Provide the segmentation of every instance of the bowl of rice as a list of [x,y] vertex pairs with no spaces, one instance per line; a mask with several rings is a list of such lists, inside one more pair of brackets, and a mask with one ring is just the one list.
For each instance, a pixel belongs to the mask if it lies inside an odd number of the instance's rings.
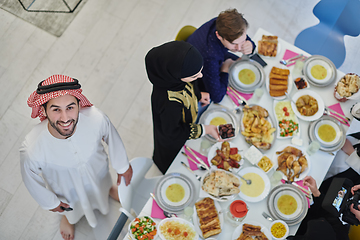
[[270,231],[273,238],[273,239],[278,240],[286,239],[289,234],[289,228],[287,224],[284,221],[280,220],[276,220],[274,221],[273,221],[270,227]]
[[193,224],[183,219],[179,218],[166,218],[161,221],[158,226],[160,238],[166,240],[195,240],[199,239],[199,235],[196,233],[195,228]]

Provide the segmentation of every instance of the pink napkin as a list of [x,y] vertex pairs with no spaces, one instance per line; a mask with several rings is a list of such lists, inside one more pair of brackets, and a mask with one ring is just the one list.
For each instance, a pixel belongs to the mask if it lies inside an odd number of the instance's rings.
[[153,199],[151,214],[151,217],[160,219],[164,219],[166,218],[163,213],[163,211]]
[[[298,55],[298,53],[292,51],[287,49],[285,52],[284,57],[283,55],[283,60],[287,60]],[[285,66],[289,67],[295,64],[295,62],[287,65]]]
[[[306,189],[309,189],[307,185],[306,187],[303,183],[303,180],[299,180],[301,181],[296,181],[295,183],[302,187]],[[310,208],[310,199],[308,198],[306,198],[308,203],[308,208]],[[307,192],[306,192],[300,188],[297,188],[303,192],[308,194],[310,192],[311,194],[311,191]],[[285,183],[285,180],[283,179],[280,181],[283,183]]]
[[240,95],[246,99],[244,100],[248,100],[254,95],[251,93],[252,94],[242,93],[236,90],[229,87],[227,89],[227,95],[232,99],[234,103],[238,106],[241,104],[238,103],[238,99],[239,99],[236,95],[237,92]]
[[[207,160],[207,157],[194,150],[193,151],[196,155],[197,156],[202,160],[204,161],[206,165],[210,166]],[[195,163],[194,163],[190,160],[188,160],[189,165],[190,169],[194,170],[198,170],[198,169]],[[186,148],[184,144],[184,150],[186,154],[194,160],[199,163],[195,157],[194,157]]]
[[[339,113],[340,114],[345,116],[345,115],[341,107],[340,103],[337,103],[335,104],[327,107]],[[334,113],[336,116],[343,118],[343,117],[338,115]],[[345,125],[349,126],[351,125],[347,124]]]

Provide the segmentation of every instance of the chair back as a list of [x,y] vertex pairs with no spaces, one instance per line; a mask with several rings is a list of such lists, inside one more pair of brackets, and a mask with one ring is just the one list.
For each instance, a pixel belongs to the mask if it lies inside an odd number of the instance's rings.
[[187,26],[182,27],[179,31],[175,39],[177,41],[186,41],[191,34],[197,29],[196,27],[189,25],[185,25]]

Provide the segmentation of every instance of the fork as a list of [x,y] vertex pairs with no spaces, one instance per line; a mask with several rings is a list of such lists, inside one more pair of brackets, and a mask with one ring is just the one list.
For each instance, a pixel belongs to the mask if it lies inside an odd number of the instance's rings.
[[336,115],[328,110],[328,108],[324,108],[324,115],[326,115],[330,116],[334,118],[340,122],[346,125],[350,124],[349,123],[348,121]]
[[189,171],[193,173],[198,181],[202,180],[201,179],[201,177],[199,175],[195,174],[193,170],[188,167],[190,166],[188,166],[183,162],[181,160],[181,164],[186,167]]
[[299,54],[289,59],[285,60],[280,60],[280,62],[281,64],[286,65],[293,61],[302,57],[303,57],[303,54]]

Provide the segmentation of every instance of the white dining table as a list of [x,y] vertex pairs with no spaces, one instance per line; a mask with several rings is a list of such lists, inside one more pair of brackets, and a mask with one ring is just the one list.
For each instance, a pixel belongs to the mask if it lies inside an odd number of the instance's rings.
[[[319,187],[323,180],[335,156],[336,152],[330,153],[319,150],[308,158],[311,162],[311,166],[308,175],[311,175],[316,181]],[[269,229],[271,222],[262,216],[262,212],[269,213],[267,206],[267,198],[257,202],[246,202],[249,207],[249,212],[243,222],[257,222]],[[286,48],[297,53],[301,53],[305,56],[310,56],[310,54],[279,38],[278,40],[280,47],[276,57],[262,57],[268,65],[264,67],[265,75],[269,76],[270,71],[273,66],[279,66],[279,61],[283,58]],[[183,174],[190,178],[194,183],[195,187],[195,193],[200,195],[200,183],[191,172],[181,165],[181,161],[188,162],[185,156],[180,153],[180,151],[166,173],[178,172]],[[335,82],[326,87],[318,87],[311,85],[309,89],[319,94],[324,101],[326,107],[338,103],[333,94]],[[267,91],[265,84],[262,87],[264,93],[256,103],[268,110],[271,118],[276,120],[273,108],[273,99]],[[275,137],[272,147],[268,150],[261,152],[270,158],[273,162],[277,161],[274,157],[275,152],[284,145],[291,144],[291,139],[279,139]],[[310,122],[299,119],[300,127],[300,137],[303,141],[302,149],[306,150],[309,144],[308,129]],[[213,236],[219,240],[228,240],[232,239],[232,235],[236,227],[225,221],[222,231],[219,235]],[[251,146],[245,142],[245,138],[239,133],[237,137],[231,141],[244,152]],[[352,119],[349,109],[356,102],[352,100],[340,103],[343,110],[346,116]],[[153,200],[150,198],[138,216],[150,216],[152,207]],[[194,140],[187,140],[186,145],[199,152],[202,138]],[[276,33],[269,33],[263,29],[259,28],[256,33],[252,38],[257,43],[262,37],[262,35],[276,35]],[[225,96],[219,104],[230,109],[234,109],[235,105],[229,97]],[[289,227],[290,231],[290,235],[294,235],[299,227],[300,223]],[[221,208],[225,210],[232,201],[220,202]],[[342,71],[337,70],[337,74],[336,81],[345,75]],[[298,91],[294,85],[290,93],[290,97]],[[196,170],[195,173],[202,176],[206,171]],[[253,166],[246,159],[243,167]],[[269,179],[275,170],[268,172]],[[208,109],[216,107],[216,104],[211,104]],[[289,67],[291,75],[294,66]],[[155,219],[158,224],[162,219]],[[237,117],[240,122],[240,115],[236,114]],[[345,133],[348,128],[344,124]],[[253,103],[251,98],[248,103]],[[235,199],[241,199],[238,195]],[[127,235],[124,239],[128,239]]]

